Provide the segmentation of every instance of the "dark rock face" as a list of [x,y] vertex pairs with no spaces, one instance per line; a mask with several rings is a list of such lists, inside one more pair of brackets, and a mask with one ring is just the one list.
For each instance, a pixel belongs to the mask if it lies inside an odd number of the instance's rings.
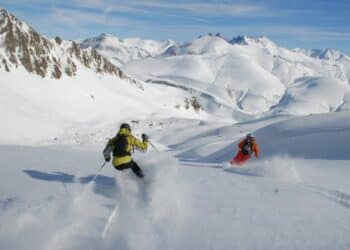
[[55,36],[55,40],[58,45],[61,45],[62,43],[62,39],[61,38],[57,36],[56,38]]
[[4,68],[8,73],[13,68],[17,68],[22,65],[28,72],[44,77],[50,77],[55,79],[59,79],[65,74],[72,77],[78,73],[78,64],[100,74],[112,74],[119,78],[126,79],[136,84],[136,81],[131,79],[123,73],[120,69],[98,53],[95,49],[82,49],[80,45],[73,41],[63,41],[59,36],[51,40],[41,35],[25,23],[18,20],[15,16],[10,14],[5,9],[0,9],[0,36],[4,37],[3,41],[0,45],[5,50],[5,55],[0,55],[0,68]]
[[233,37],[231,41],[230,42],[231,44],[235,44],[246,45],[248,44],[245,37],[241,35],[240,35]]
[[[20,21],[14,16],[8,13],[4,10],[0,10],[0,35],[4,36],[4,43],[1,45],[5,48],[5,52],[11,64],[17,67],[21,64],[28,72],[35,73],[43,77],[46,76],[49,64],[51,60],[47,53],[53,48],[52,43],[47,39],[43,37],[30,27]],[[11,70],[5,57],[2,64],[6,62],[8,70]]]

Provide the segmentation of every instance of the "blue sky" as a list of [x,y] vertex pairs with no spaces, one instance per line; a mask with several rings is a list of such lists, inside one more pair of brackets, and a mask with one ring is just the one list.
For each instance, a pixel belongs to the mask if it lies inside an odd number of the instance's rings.
[[178,41],[185,41],[193,39],[200,34],[215,33],[219,32],[228,39],[237,34],[257,36],[265,35],[280,46],[291,48],[297,47],[304,48],[334,48],[342,51],[350,55],[350,0],[268,0],[264,1],[254,0],[245,1],[241,0],[208,0],[204,1],[192,0],[87,0],[0,0],[0,7],[8,10],[40,32],[50,37],[60,36],[65,39],[80,39],[95,36],[101,33],[109,33],[122,38],[129,37],[136,37],[152,39],[172,39]]

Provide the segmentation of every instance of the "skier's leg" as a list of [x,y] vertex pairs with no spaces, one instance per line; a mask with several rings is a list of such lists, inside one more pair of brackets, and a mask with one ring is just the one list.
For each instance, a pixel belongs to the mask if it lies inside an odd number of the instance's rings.
[[240,154],[240,150],[233,159],[232,157],[232,160],[230,162],[231,165],[233,165],[237,164],[237,162],[239,158],[241,153]]
[[250,155],[244,155],[241,151],[230,161],[231,165],[236,165],[241,166],[245,164],[250,158]]
[[243,155],[242,153],[242,157],[240,159],[239,165],[243,165],[250,159],[250,155]]
[[138,166],[136,162],[132,161],[132,165],[131,168],[132,170],[135,174],[136,175],[140,178],[143,178],[144,176],[142,169]]
[[240,151],[239,151],[236,156],[232,159],[231,164],[234,165],[241,165],[242,158],[244,157],[243,153]]

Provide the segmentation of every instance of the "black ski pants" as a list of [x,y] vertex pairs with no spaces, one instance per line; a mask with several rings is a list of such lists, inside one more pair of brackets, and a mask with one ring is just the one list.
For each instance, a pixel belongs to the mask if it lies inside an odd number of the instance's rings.
[[118,166],[115,166],[116,169],[120,171],[131,168],[132,170],[135,174],[137,176],[140,178],[143,178],[144,176],[142,169],[139,167],[137,163],[132,160],[128,163],[122,164]]

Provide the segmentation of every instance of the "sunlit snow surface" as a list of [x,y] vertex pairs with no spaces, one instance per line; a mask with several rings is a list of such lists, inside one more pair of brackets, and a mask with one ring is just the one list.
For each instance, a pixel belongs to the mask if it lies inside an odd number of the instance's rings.
[[[147,130],[160,153],[152,149],[146,153],[136,153],[135,158],[145,172],[146,180],[138,180],[131,171],[118,172],[108,164],[94,182],[90,182],[103,162],[100,147],[52,146],[39,147],[19,146],[0,146],[1,179],[0,216],[0,239],[1,249],[51,249],[350,249],[350,212],[349,155],[345,153],[349,144],[334,144],[330,154],[323,157],[317,151],[328,148],[332,144],[325,144],[323,140],[340,141],[328,130],[334,127],[345,142],[349,141],[348,112],[329,115],[315,115],[310,118],[275,118],[234,125],[222,125],[185,120],[178,122],[171,120],[164,126]],[[236,143],[247,131],[255,131],[262,148],[261,159],[252,161],[241,169],[227,166],[226,162],[234,155]],[[274,154],[271,148],[275,141],[285,149]],[[304,138],[301,145],[309,150],[293,150],[300,147],[292,138]],[[271,131],[279,131],[278,136],[266,138]],[[142,132],[142,126],[135,126],[134,133]],[[337,152],[344,152],[341,160],[336,160]],[[317,132],[317,137],[308,138]],[[288,155],[288,147],[293,154]]]

